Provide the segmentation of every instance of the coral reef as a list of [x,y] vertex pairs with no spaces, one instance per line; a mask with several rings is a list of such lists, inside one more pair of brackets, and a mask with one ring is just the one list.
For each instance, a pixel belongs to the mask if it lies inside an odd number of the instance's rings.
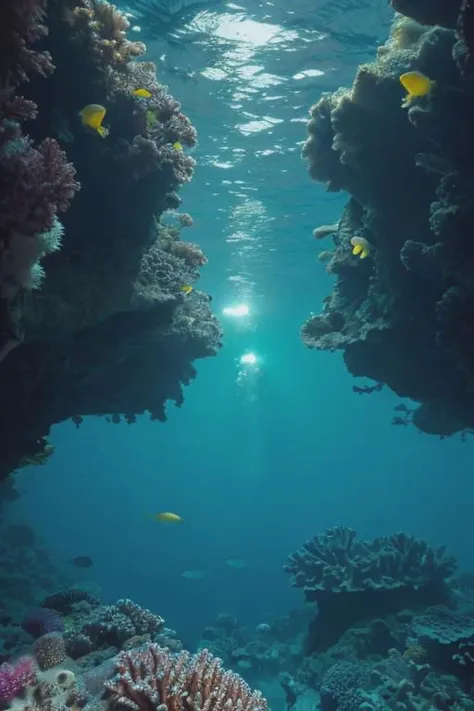
[[[386,605],[383,618],[375,616],[377,604],[365,612],[365,619],[346,619],[346,630],[329,644],[309,647],[305,642],[306,628],[314,610],[306,608],[262,622],[252,628],[242,626],[232,614],[222,614],[203,631],[203,639],[195,654],[182,650],[174,633],[165,627],[163,618],[125,598],[112,605],[102,605],[99,599],[78,588],[63,589],[45,598],[43,610],[57,609],[65,632],[48,632],[29,645],[11,649],[11,655],[0,668],[0,705],[13,711],[79,711],[117,711],[121,709],[182,711],[191,708],[266,711],[267,701],[254,687],[270,691],[269,702],[277,709],[285,702],[288,709],[320,708],[324,711],[473,711],[472,686],[474,667],[474,588],[471,575],[465,573],[450,579],[450,607],[427,603],[426,586],[441,581],[454,570],[453,561],[419,541],[402,536],[357,543],[350,529],[339,529],[317,538],[310,555],[305,548],[298,559],[307,561],[303,571],[311,590],[344,597],[346,606],[358,606],[357,596],[372,590],[383,597],[386,590],[397,591],[409,607],[396,610],[397,605]],[[425,597],[402,596],[408,586],[425,591]],[[325,610],[318,596],[320,612]]]
[[[128,19],[111,4],[97,0],[55,0],[45,14],[42,1],[7,0],[0,11],[1,36],[0,79],[7,89],[0,96],[0,184],[5,185],[0,206],[0,289],[0,390],[2,397],[0,420],[2,454],[0,477],[45,452],[50,425],[72,417],[76,423],[85,415],[104,415],[133,422],[137,415],[148,412],[153,419],[165,420],[165,402],[183,403],[182,387],[195,377],[194,359],[214,355],[220,346],[220,327],[211,312],[209,296],[195,289],[189,292],[206,260],[198,246],[180,240],[179,229],[166,228],[160,221],[162,214],[179,206],[178,188],[191,179],[195,162],[186,150],[196,143],[196,131],[175,99],[157,81],[154,65],[141,59],[145,45],[127,39]],[[104,126],[101,131],[81,118],[80,111],[89,106],[103,106]],[[38,53],[31,43],[41,37]]]
[[454,558],[446,556],[444,548],[433,549],[425,542],[401,533],[368,541],[356,541],[356,531],[343,527],[339,527],[318,535],[290,556],[283,569],[292,576],[291,583],[293,587],[303,588],[307,601],[318,602],[318,614],[311,627],[307,645],[309,649],[323,649],[335,642],[342,632],[356,621],[411,607],[449,600],[448,590],[444,581],[453,575],[457,566]]
[[[217,711],[232,708],[248,711],[267,711],[267,702],[259,691],[253,691],[239,675],[223,668],[220,660],[205,649],[194,655],[186,651],[168,648],[165,644],[164,631],[172,638],[173,632],[165,629],[163,619],[128,599],[122,599],[114,606],[91,605],[85,601],[72,603],[66,623],[68,629],[76,624],[91,628],[91,610],[95,616],[96,629],[107,630],[103,623],[113,620],[107,631],[123,631],[123,638],[103,637],[100,642],[104,647],[101,655],[87,652],[75,661],[66,657],[67,632],[64,636],[57,632],[48,633],[35,642],[31,655],[0,665],[0,705],[16,711],[64,711],[85,708],[89,711],[98,708],[112,711],[129,708],[144,711],[155,709],[176,709],[203,708]],[[121,652],[109,643],[121,640],[124,644]],[[115,620],[114,616],[121,614],[124,620]]]
[[[303,150],[312,178],[325,184],[329,191],[347,191],[351,196],[338,225],[318,229],[315,236],[331,235],[335,246],[326,270],[337,277],[332,293],[326,300],[322,313],[312,315],[301,329],[305,345],[324,350],[342,350],[347,368],[354,376],[365,376],[386,384],[401,396],[409,397],[421,404],[410,421],[424,432],[446,436],[474,426],[472,324],[474,301],[472,231],[474,220],[472,174],[474,147],[469,128],[474,117],[471,87],[474,26],[471,1],[391,0],[394,8],[407,16],[396,15],[387,43],[378,49],[376,62],[360,66],[352,87],[323,95],[310,111],[309,136]],[[429,80],[427,91],[404,102],[400,77],[407,72],[419,72]],[[369,247],[369,258],[360,261],[352,252],[351,239],[363,240]]]
[[86,665],[96,659],[95,654],[107,651],[107,656],[111,656],[119,650],[131,644],[135,646],[152,640],[175,651],[182,649],[174,631],[165,627],[163,619],[128,599],[120,599],[113,605],[102,605],[99,600],[86,591],[79,589],[65,589],[47,597],[42,604],[49,612],[54,611],[60,614],[65,630],[63,635],[67,657],[77,660],[83,657],[82,663]]
[[15,648],[19,654],[27,651],[31,642],[31,637],[37,638],[48,632],[62,631],[63,624],[59,616],[52,612],[38,608],[38,601],[59,587],[70,583],[66,576],[60,573],[54,565],[48,552],[35,535],[31,528],[25,525],[0,526],[0,663],[7,660]]
[[150,645],[132,652],[123,652],[116,658],[116,675],[104,685],[114,708],[129,708],[139,711],[166,708],[178,711],[193,708],[211,709],[215,711],[223,711],[228,708],[235,708],[244,711],[266,711],[267,702],[259,692],[253,692],[237,674],[224,670],[219,659],[206,650],[192,656],[186,651],[174,656],[167,650],[156,645]]
[[226,665],[245,675],[246,679],[256,681],[263,678],[274,678],[276,674],[284,672],[294,674],[302,661],[303,653],[302,641],[313,613],[302,610],[296,610],[286,616],[279,616],[271,618],[268,623],[263,623],[255,628],[251,628],[241,625],[238,619],[228,614],[220,614],[212,625],[208,625],[202,632],[198,649],[207,649],[223,660]]

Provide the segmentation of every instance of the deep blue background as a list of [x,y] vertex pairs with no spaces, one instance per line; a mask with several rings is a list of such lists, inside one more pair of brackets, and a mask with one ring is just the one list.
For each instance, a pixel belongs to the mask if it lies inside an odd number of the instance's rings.
[[[108,424],[104,419],[87,419],[78,431],[70,421],[55,427],[51,438],[57,449],[47,467],[20,471],[16,478],[24,495],[10,511],[13,519],[31,522],[53,552],[55,560],[75,579],[97,581],[107,601],[126,595],[162,614],[185,640],[194,641],[202,627],[221,611],[231,612],[252,624],[301,602],[301,594],[290,590],[282,566],[286,556],[306,539],[332,525],[352,525],[364,537],[404,530],[448,547],[466,567],[472,566],[471,526],[473,493],[472,441],[439,440],[418,434],[416,430],[389,425],[398,398],[387,390],[370,396],[356,396],[340,355],[306,351],[299,338],[299,327],[311,311],[318,311],[332,284],[316,254],[331,243],[316,243],[311,235],[313,227],[338,220],[345,196],[328,194],[310,180],[300,156],[308,107],[322,92],[351,82],[359,62],[374,57],[376,44],[385,38],[390,15],[383,0],[375,7],[355,2],[353,12],[328,20],[325,2],[319,18],[301,3],[300,24],[283,4],[261,3],[238,10],[232,4],[199,19],[183,33],[183,44],[150,43],[149,55],[158,61],[159,77],[183,103],[183,109],[197,126],[201,142],[194,154],[199,163],[193,183],[183,191],[183,209],[192,214],[196,225],[182,236],[201,245],[209,258],[199,286],[211,293],[218,316],[224,307],[246,302],[252,311],[248,320],[223,319],[226,345],[217,358],[197,363],[198,379],[186,390],[183,408],[169,407],[169,421],[163,425],[141,418],[134,426]],[[237,385],[240,356],[247,351],[256,352],[262,377],[249,393]],[[176,511],[186,519],[182,527],[166,527],[154,522],[149,515],[164,510]],[[96,565],[89,571],[78,571],[67,562],[75,555],[91,555]],[[236,571],[224,563],[226,557],[248,558],[248,568]],[[206,574],[202,580],[187,580],[180,575],[188,568],[202,568]],[[317,70],[310,78],[301,72]]]

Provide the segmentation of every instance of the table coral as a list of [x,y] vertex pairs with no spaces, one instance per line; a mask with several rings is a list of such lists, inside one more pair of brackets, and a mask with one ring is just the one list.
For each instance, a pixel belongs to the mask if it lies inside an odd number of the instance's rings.
[[283,569],[291,575],[291,583],[293,587],[303,588],[307,601],[317,601],[319,613],[310,631],[309,646],[326,647],[337,639],[345,629],[358,620],[420,604],[445,600],[450,597],[443,581],[452,576],[456,568],[456,559],[445,555],[445,548],[433,549],[425,542],[402,533],[366,541],[356,541],[356,531],[343,526],[318,535],[290,556]]

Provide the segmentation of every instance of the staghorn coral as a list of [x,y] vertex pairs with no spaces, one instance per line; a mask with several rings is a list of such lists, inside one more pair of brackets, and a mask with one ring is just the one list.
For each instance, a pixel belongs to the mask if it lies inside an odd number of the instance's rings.
[[268,703],[259,692],[252,691],[239,675],[222,668],[220,660],[205,649],[195,655],[184,652],[174,655],[155,644],[130,652],[122,652],[116,659],[116,675],[104,684],[112,708],[127,708],[142,711],[150,711],[165,707],[170,711],[184,711],[189,708],[222,711],[229,707],[241,709],[241,711],[265,711]]
[[444,580],[452,575],[457,567],[455,559],[445,555],[445,548],[433,549],[425,542],[401,533],[368,541],[356,541],[356,531],[340,526],[317,536],[289,557],[283,569],[292,576],[290,585],[304,589],[306,600],[318,602],[319,613],[311,629],[309,646],[328,647],[348,627],[356,620],[418,604],[445,600],[448,596]]

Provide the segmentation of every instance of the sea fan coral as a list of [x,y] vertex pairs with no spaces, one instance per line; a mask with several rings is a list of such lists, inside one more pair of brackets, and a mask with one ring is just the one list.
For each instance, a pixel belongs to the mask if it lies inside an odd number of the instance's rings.
[[239,675],[223,669],[220,661],[206,649],[195,655],[184,652],[174,655],[154,643],[147,647],[128,652],[122,652],[117,658],[116,675],[104,685],[112,702],[118,707],[133,709],[137,711],[149,711],[166,708],[170,711],[183,711],[190,708],[202,708],[211,711],[221,711],[232,708],[242,711],[266,711],[268,704],[260,692],[252,691]]

